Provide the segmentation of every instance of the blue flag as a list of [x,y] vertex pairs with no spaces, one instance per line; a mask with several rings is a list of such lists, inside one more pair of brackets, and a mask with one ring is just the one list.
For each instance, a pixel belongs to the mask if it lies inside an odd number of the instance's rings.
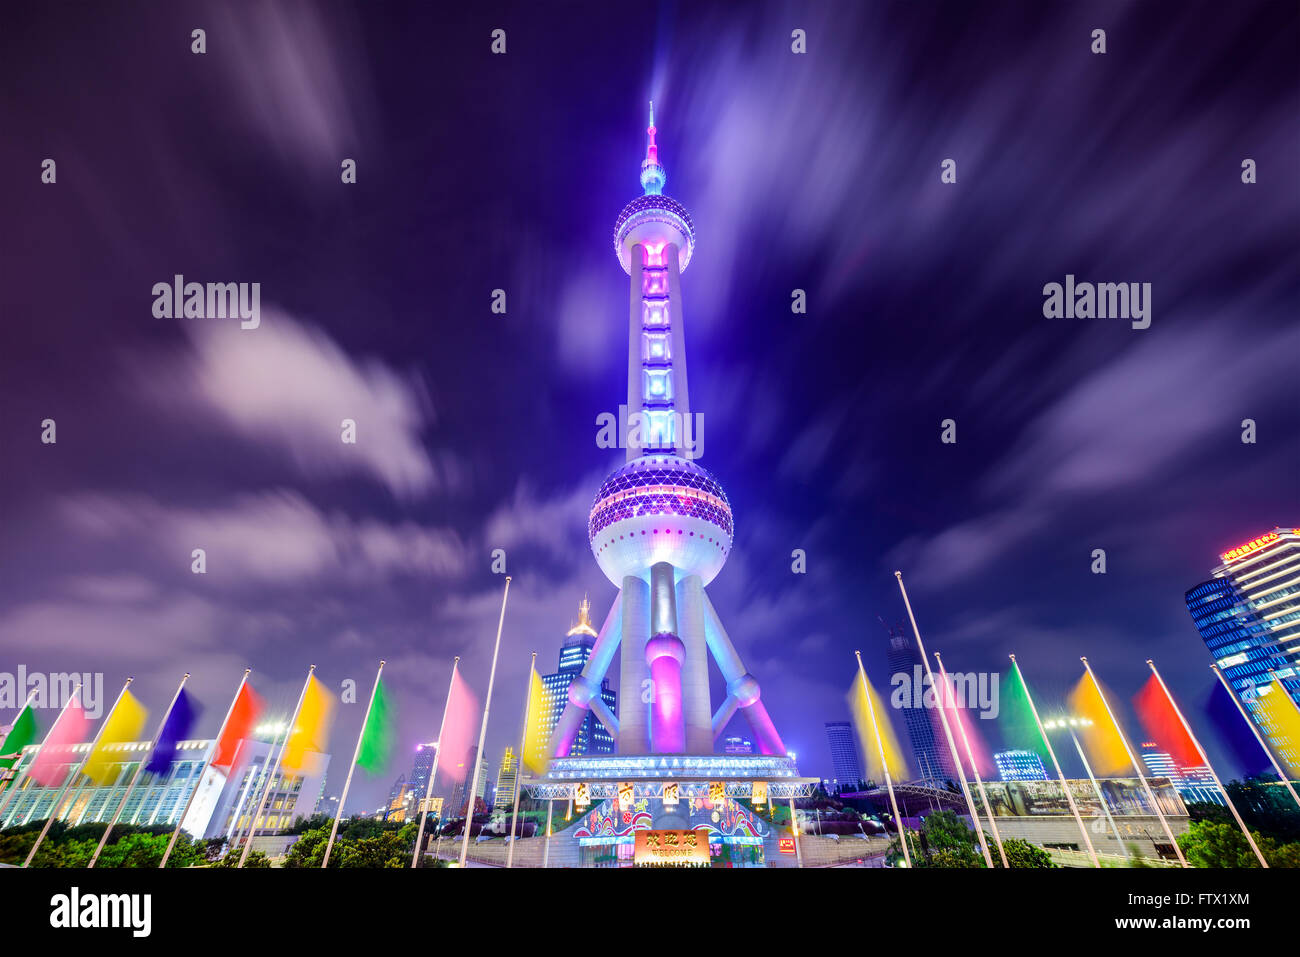
[[152,752],[146,765],[146,770],[156,774],[165,773],[177,757],[176,752],[178,742],[189,738],[201,708],[182,688],[167,717],[159,736],[157,745]]

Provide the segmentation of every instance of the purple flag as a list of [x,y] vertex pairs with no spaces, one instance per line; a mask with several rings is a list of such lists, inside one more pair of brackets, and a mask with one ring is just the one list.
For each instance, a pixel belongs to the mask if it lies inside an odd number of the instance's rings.
[[175,757],[178,742],[189,738],[201,708],[197,703],[193,701],[186,691],[182,689],[167,717],[159,736],[157,745],[152,752],[146,765],[146,770],[156,774],[166,773]]

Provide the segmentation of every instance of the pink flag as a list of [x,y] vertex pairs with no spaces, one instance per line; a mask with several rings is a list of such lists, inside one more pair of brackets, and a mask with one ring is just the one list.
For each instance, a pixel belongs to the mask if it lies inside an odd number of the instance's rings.
[[[963,703],[962,692],[971,696],[977,689],[968,684],[960,687],[954,675],[949,673],[948,680],[951,691],[946,697],[944,709],[949,721],[955,744],[961,757],[962,764],[973,760],[981,776],[986,779],[995,774],[995,768],[984,740],[977,730],[975,719],[979,716],[971,709],[969,697]],[[969,754],[966,748],[969,743]]]
[[473,770],[469,766],[471,745],[479,728],[481,714],[478,701],[458,670],[453,679],[447,702],[441,738],[439,743],[438,770],[445,780],[462,784]]
[[90,722],[86,717],[79,696],[74,696],[56,720],[28,771],[28,776],[44,787],[51,788],[61,786],[67,774],[69,765],[76,765],[79,759],[73,749],[75,745],[87,741]]

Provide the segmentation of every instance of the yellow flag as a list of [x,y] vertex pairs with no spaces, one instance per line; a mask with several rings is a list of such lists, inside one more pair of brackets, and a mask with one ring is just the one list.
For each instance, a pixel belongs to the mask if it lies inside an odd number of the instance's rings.
[[[897,738],[882,699],[860,669],[848,693],[850,708],[865,760],[865,769],[867,777],[878,784],[883,781],[883,773],[886,766],[893,780],[904,780],[908,777],[907,767]],[[881,752],[883,748],[885,764],[881,764]]]
[[526,730],[523,762],[526,767],[535,774],[543,773],[548,763],[547,745],[549,736],[547,731],[550,697],[541,678],[534,668],[531,674],[528,707],[528,726]]
[[334,696],[312,675],[309,679],[299,712],[287,742],[282,763],[287,770],[302,770],[309,753],[324,753],[328,746],[330,721],[335,701]]
[[1289,777],[1300,778],[1300,710],[1279,681],[1275,678],[1270,684],[1257,688],[1254,701],[1256,713],[1280,763],[1287,771]]
[[1090,723],[1077,727],[1078,732],[1095,774],[1103,776],[1130,773],[1132,766],[1117,726],[1110,718],[1100,689],[1090,672],[1085,672],[1069,696],[1069,703],[1073,716],[1085,719]]
[[106,719],[99,739],[87,758],[83,771],[92,781],[101,786],[110,785],[118,772],[118,766],[126,758],[116,747],[122,743],[136,741],[143,730],[148,712],[130,692],[126,691]]

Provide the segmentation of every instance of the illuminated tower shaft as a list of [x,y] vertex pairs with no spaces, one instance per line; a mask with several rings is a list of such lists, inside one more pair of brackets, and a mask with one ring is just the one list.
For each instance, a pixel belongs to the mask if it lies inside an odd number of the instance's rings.
[[[690,415],[680,278],[694,250],[694,228],[686,208],[661,192],[667,176],[659,162],[652,105],[647,152],[639,174],[644,194],[626,205],[616,221],[615,250],[630,280],[629,315],[627,463],[608,477],[596,495],[589,522],[589,537],[594,555],[607,577],[621,590],[581,676],[570,684],[568,703],[552,737],[556,756],[567,756],[578,727],[591,709],[617,739],[619,754],[712,754],[714,742],[738,709],[748,718],[762,753],[784,755],[784,747],[760,699],[759,683],[745,669],[704,590],[725,563],[733,538],[732,513],[723,488],[710,473],[694,462],[699,436]],[[619,715],[602,708],[595,693],[621,645]],[[727,683],[727,697],[715,713],[710,700],[708,660],[712,657]]]
[[625,207],[616,225],[616,245],[620,260],[630,277],[627,423],[625,437],[629,462],[649,451],[679,452],[692,459],[696,440],[690,418],[680,274],[690,260],[694,245],[693,226],[685,209],[661,192],[667,176],[658,159],[652,103],[648,131],[649,143],[640,178],[646,194]]

